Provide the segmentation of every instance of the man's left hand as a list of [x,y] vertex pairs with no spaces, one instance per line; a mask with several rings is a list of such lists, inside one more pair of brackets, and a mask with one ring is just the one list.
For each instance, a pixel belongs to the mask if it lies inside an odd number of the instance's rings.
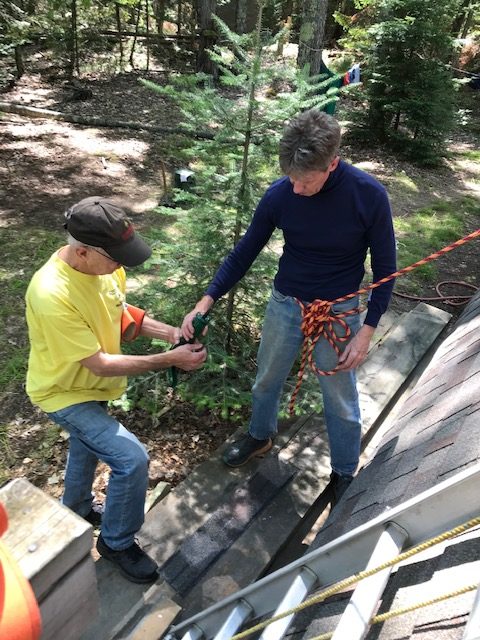
[[375,332],[375,328],[368,325],[363,325],[359,331],[348,344],[343,352],[339,357],[338,370],[342,371],[346,371],[357,368],[365,359],[367,355],[370,342],[374,332]]

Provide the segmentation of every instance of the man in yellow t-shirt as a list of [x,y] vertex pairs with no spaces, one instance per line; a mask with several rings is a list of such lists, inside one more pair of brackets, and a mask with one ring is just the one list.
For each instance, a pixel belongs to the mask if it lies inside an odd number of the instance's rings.
[[137,583],[153,582],[158,576],[158,566],[135,542],[134,536],[143,524],[145,498],[148,481],[148,456],[145,448],[135,436],[107,412],[107,402],[120,396],[126,388],[127,376],[174,366],[187,371],[201,367],[207,353],[199,343],[182,345],[173,350],[150,355],[125,355],[121,353],[121,340],[127,333],[158,338],[175,345],[180,339],[180,329],[150,318],[141,310],[127,305],[125,299],[126,277],[124,268],[140,265],[151,255],[151,249],[135,231],[124,211],[111,201],[99,196],[84,198],[66,212],[67,245],[61,248],[34,274],[26,294],[26,314],[29,331],[30,351],[27,378],[27,392],[32,401],[71,434],[62,503],[92,523],[100,516],[93,511],[91,490],[98,459],[109,465],[111,472],[97,549],[102,556],[115,563],[126,578]]

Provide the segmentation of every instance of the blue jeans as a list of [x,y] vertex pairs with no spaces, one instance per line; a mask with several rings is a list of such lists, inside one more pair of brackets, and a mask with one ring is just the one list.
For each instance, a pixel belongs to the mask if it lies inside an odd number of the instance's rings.
[[[277,417],[281,395],[285,381],[291,370],[304,339],[301,329],[302,314],[300,306],[293,297],[285,296],[274,288],[266,310],[259,351],[257,356],[258,368],[256,379],[252,391],[252,414],[249,431],[252,436],[258,439],[266,439],[277,434]],[[332,470],[340,474],[352,475],[357,468],[360,452],[361,422],[355,371],[344,371],[331,376],[318,376],[323,397],[324,413],[329,441]],[[334,350],[324,337],[318,340],[314,352],[314,360],[319,370],[331,370],[337,365],[338,358]],[[332,309],[335,314],[358,307],[358,298],[335,304]],[[358,332],[360,325],[359,314],[344,318],[354,335]],[[342,330],[336,330],[338,334],[343,335]]]
[[93,401],[72,405],[47,415],[70,433],[70,444],[65,476],[63,503],[68,507],[81,516],[87,515],[91,508],[92,502],[91,491],[98,459],[105,462],[111,470],[102,522],[102,536],[108,547],[117,550],[122,550],[134,543],[134,536],[144,523],[144,508],[148,479],[148,455],[145,448],[136,437],[121,424],[107,413],[106,403]]

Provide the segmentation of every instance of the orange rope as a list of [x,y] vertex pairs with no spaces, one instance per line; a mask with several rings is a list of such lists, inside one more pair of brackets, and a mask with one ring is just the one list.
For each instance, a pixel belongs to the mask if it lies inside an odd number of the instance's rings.
[[[306,305],[296,299],[302,310],[302,331],[304,335],[300,366],[298,371],[296,385],[289,402],[289,414],[293,415],[295,402],[308,364],[317,375],[327,376],[334,375],[338,370],[338,365],[330,371],[322,371],[317,368],[313,360],[313,352],[316,344],[320,337],[324,336],[335,350],[336,354],[340,355],[339,344],[347,341],[351,334],[349,327],[343,318],[361,312],[359,307],[337,315],[331,315],[331,308],[335,303],[343,302],[370,291],[392,280],[408,273],[419,267],[432,261],[475,238],[480,236],[480,229],[477,230],[426,257],[383,278],[378,281],[345,296],[340,297],[332,301],[316,300]],[[335,329],[341,327],[346,335],[338,336]],[[460,296],[450,296],[456,299]]]

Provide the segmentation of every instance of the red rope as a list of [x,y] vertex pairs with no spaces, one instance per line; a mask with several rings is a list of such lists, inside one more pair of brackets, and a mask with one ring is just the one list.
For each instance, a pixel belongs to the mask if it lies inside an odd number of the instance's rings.
[[[334,304],[352,299],[357,296],[368,292],[394,279],[404,275],[412,271],[416,268],[432,261],[475,238],[480,236],[480,229],[477,230],[426,257],[383,278],[378,281],[347,295],[336,299],[332,301],[316,300],[306,305],[296,299],[302,310],[302,330],[304,337],[301,355],[301,361],[297,376],[297,382],[289,402],[289,414],[293,415],[295,402],[308,364],[317,375],[327,376],[334,375],[338,370],[338,365],[330,371],[322,371],[317,368],[313,359],[313,352],[316,344],[322,336],[326,338],[338,356],[341,352],[339,344],[347,341],[351,334],[349,327],[343,318],[361,312],[359,307],[352,310],[332,316],[331,309]],[[336,329],[341,327],[345,333],[342,337],[337,335]],[[463,298],[463,296],[449,296],[454,299]]]

